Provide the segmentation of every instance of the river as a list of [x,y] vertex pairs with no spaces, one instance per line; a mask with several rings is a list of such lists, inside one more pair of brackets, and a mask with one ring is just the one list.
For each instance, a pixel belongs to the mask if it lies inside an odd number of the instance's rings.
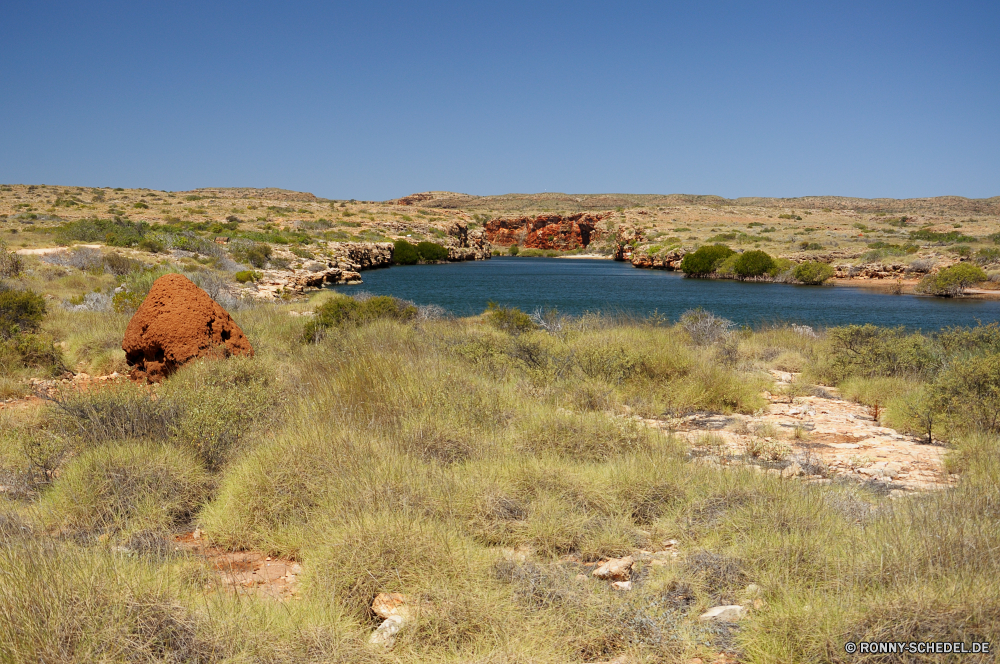
[[948,299],[907,295],[892,295],[861,288],[736,282],[721,280],[684,279],[679,273],[634,268],[628,263],[591,259],[523,258],[502,257],[484,261],[394,267],[362,272],[363,284],[332,287],[347,295],[364,291],[379,295],[391,295],[420,304],[437,304],[456,316],[480,314],[490,300],[531,312],[538,308],[554,308],[563,313],[577,315],[587,312],[622,313],[644,317],[655,312],[675,320],[685,311],[699,306],[742,325],[759,326],[766,323],[787,322],[822,327],[859,323],[932,330],[953,325],[970,326],[1000,320],[1000,299]]

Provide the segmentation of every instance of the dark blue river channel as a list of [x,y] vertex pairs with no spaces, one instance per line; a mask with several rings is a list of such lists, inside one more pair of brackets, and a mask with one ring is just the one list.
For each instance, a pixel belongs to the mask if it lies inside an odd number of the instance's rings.
[[621,313],[644,316],[657,312],[675,321],[682,312],[699,306],[739,323],[754,326],[774,322],[788,322],[823,327],[856,323],[868,323],[928,330],[954,325],[968,326],[1000,320],[1000,299],[947,299],[917,296],[884,294],[863,288],[824,286],[818,287],[711,280],[685,279],[676,273],[632,268],[631,264],[602,260],[581,259],[503,258],[484,261],[396,267],[362,272],[362,285],[333,287],[339,292],[349,294],[365,291],[379,295],[391,295],[420,304],[436,304],[458,316],[480,314],[491,300],[530,312],[538,308],[553,307],[563,313],[577,315],[587,312]]

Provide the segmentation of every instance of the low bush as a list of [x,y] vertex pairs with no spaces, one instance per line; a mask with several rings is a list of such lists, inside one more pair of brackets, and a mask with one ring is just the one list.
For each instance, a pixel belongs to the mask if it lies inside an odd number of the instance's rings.
[[10,339],[22,333],[31,333],[37,331],[46,312],[46,306],[44,298],[40,295],[30,290],[0,289],[0,339]]
[[916,288],[917,292],[944,297],[952,297],[960,295],[968,288],[973,285],[987,280],[987,276],[984,270],[978,266],[967,263],[958,263],[942,270],[936,274],[929,274],[920,281]]
[[116,216],[115,220],[99,219],[86,219],[68,222],[58,227],[57,233],[61,240],[67,243],[74,242],[102,242],[110,246],[130,247],[135,246],[141,241],[150,230],[150,226],[145,222],[131,222]]
[[793,275],[795,279],[804,284],[813,285],[818,285],[833,277],[834,273],[833,267],[826,263],[814,261],[800,263],[794,268]]
[[679,324],[690,336],[695,345],[705,345],[714,343],[725,337],[734,325],[732,321],[718,316],[702,308],[685,311],[679,319]]
[[512,334],[519,334],[533,330],[537,327],[528,314],[515,307],[510,307],[498,304],[494,302],[489,302],[484,315],[488,323],[499,330]]
[[734,264],[733,269],[734,273],[740,278],[752,278],[761,276],[765,274],[774,267],[774,260],[770,255],[763,251],[757,250],[750,250],[741,254]]
[[815,367],[822,377],[837,382],[851,376],[874,377],[903,376],[927,376],[939,366],[940,358],[930,340],[922,334],[909,332],[903,328],[887,328],[868,324],[845,326],[828,330],[828,351],[822,355],[823,363]]
[[234,278],[239,283],[257,282],[261,277],[261,273],[251,270],[243,270],[235,273]]
[[208,478],[193,456],[169,445],[138,443],[122,443],[102,446],[85,451],[67,464],[44,499],[43,512],[52,525],[84,532],[131,533],[142,531],[166,532],[189,518],[207,495]]
[[23,271],[24,263],[22,258],[15,253],[8,251],[4,243],[0,240],[0,278],[17,278]]
[[400,265],[411,265],[415,264],[421,259],[417,247],[405,240],[397,240],[394,242],[393,259],[394,263]]
[[445,261],[448,257],[448,249],[442,245],[437,243],[426,241],[422,241],[416,245],[416,249],[419,255],[421,260],[428,261]]
[[234,259],[240,262],[250,264],[252,267],[260,269],[265,267],[271,258],[273,251],[269,244],[245,240],[235,240],[229,244],[229,249],[230,253]]
[[349,297],[340,297],[332,299],[316,308],[314,316],[307,322],[303,335],[304,340],[311,343],[319,341],[323,336],[324,331],[330,328],[351,325],[362,325],[381,319],[408,321],[417,317],[419,310],[412,304],[390,296],[375,296],[362,301]]
[[687,276],[705,276],[712,273],[723,261],[735,253],[730,247],[720,244],[701,247],[693,252],[686,254],[682,260],[680,269]]

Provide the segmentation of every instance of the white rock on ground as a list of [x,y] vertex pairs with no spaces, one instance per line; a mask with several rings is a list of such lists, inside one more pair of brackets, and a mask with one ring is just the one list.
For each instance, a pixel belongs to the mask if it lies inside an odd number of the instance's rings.
[[711,608],[699,617],[699,620],[705,622],[736,622],[744,615],[744,608],[739,605],[723,605]]
[[377,629],[372,634],[369,640],[371,644],[378,645],[382,645],[388,648],[394,645],[396,635],[402,627],[405,621],[400,615],[393,615],[383,621]]
[[626,557],[607,561],[592,572],[593,576],[599,579],[617,581],[628,581],[631,576],[631,570],[634,560],[630,555]]

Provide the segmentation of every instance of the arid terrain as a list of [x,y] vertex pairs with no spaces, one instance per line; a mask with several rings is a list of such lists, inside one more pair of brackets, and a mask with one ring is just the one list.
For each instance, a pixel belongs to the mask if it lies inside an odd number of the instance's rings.
[[[1000,633],[1000,328],[994,323],[921,332],[870,325],[737,327],[699,308],[676,319],[530,313],[497,304],[464,318],[387,296],[344,296],[322,286],[363,280],[368,268],[422,262],[484,260],[496,254],[614,257],[645,269],[677,269],[701,248],[724,244],[731,259],[766,251],[775,265],[752,278],[777,279],[797,265],[823,263],[837,282],[913,286],[960,264],[983,272],[973,291],[990,291],[1000,256],[1000,199],[867,200],[835,198],[725,200],[717,197],[516,195],[480,197],[434,192],[384,202],[334,201],[282,190],[210,189],[182,192],[9,185],[0,191],[0,493],[0,661],[61,662],[404,662],[737,664],[958,661],[939,654],[848,654],[845,644],[877,641],[997,643]],[[995,662],[981,651],[960,661]]]

